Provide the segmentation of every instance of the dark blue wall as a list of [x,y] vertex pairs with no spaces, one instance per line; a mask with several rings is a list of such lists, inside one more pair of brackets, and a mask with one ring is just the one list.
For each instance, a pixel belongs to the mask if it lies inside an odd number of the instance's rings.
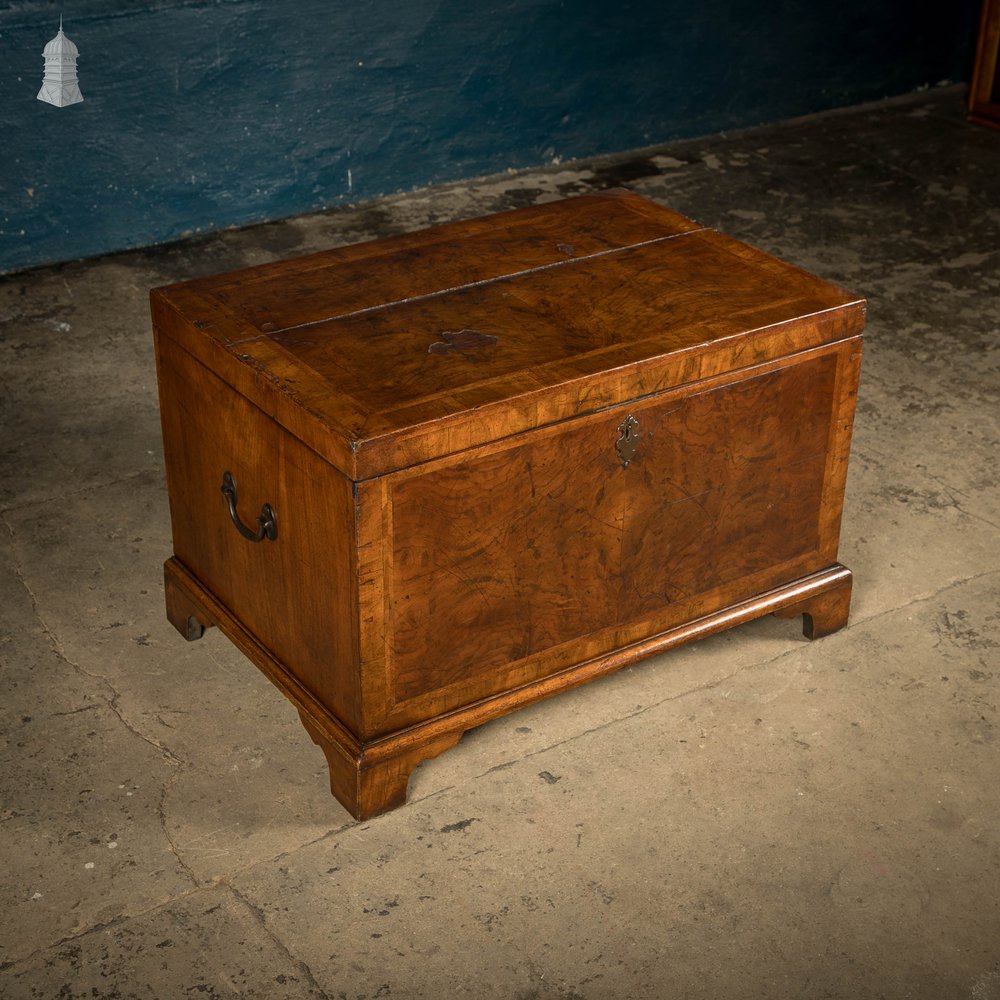
[[[902,93],[925,83],[966,79],[978,0],[921,3],[910,0],[606,0],[295,0],[161,0],[157,2],[16,0],[0,7],[0,272],[168,240],[196,231],[284,216],[418,186],[585,155],[623,150]],[[79,75],[85,103],[60,109],[38,102],[43,46],[54,34],[62,11],[67,34],[80,48]]]

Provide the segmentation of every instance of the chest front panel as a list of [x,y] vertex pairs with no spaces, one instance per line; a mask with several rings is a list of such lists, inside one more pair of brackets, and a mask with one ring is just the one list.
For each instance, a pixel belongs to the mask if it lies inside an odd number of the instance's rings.
[[843,367],[850,367],[849,347],[824,351],[680,393],[665,393],[386,479],[381,596],[385,628],[374,633],[369,655],[384,669],[384,720],[396,725],[431,708],[438,712],[557,671],[566,665],[646,637],[698,613],[698,607],[737,601],[829,563],[836,542],[823,516],[824,504],[842,488],[836,467],[839,399],[844,387]]

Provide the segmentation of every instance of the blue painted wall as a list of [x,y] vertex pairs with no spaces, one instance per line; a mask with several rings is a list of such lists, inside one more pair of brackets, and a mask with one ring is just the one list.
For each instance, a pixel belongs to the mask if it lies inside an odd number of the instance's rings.
[[[967,78],[978,0],[921,3],[908,0],[343,0],[165,0],[142,4],[120,0],[16,0],[0,6],[0,272],[175,239],[187,233],[280,217],[427,184],[657,143],[902,93],[924,84]],[[60,11],[80,51],[79,72],[84,103],[61,110],[37,101],[44,44],[54,35]]]

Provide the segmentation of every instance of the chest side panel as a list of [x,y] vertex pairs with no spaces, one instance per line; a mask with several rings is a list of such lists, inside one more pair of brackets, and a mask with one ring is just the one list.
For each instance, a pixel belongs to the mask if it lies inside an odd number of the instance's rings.
[[[359,699],[356,664],[356,597],[353,582],[353,496],[350,482],[169,339],[157,337],[157,354],[163,432],[175,555],[220,602],[347,725],[358,727]],[[276,512],[276,539],[253,542],[241,536],[232,521],[221,486],[224,472],[231,472],[237,488],[237,515],[252,530],[264,502]]]
[[[396,723],[470,702],[638,640],[829,565],[835,559],[849,420],[845,424],[847,348],[815,352],[803,359],[685,393],[667,393],[516,439],[505,447],[440,464],[422,473],[391,477],[385,576],[385,689],[387,716]],[[626,468],[616,444],[631,416],[635,450]]]

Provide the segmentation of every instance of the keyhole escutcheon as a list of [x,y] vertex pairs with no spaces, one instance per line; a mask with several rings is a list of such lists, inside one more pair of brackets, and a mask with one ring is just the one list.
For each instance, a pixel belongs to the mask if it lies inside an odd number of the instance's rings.
[[629,414],[618,428],[620,436],[614,444],[623,468],[627,468],[635,453],[638,441],[638,421],[633,415]]

